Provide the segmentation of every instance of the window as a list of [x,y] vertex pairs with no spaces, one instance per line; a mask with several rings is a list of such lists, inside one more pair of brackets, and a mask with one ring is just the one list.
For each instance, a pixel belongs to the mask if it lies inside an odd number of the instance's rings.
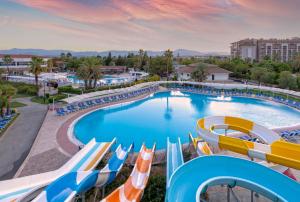
[[216,75],[212,74],[212,80],[215,80],[215,76]]

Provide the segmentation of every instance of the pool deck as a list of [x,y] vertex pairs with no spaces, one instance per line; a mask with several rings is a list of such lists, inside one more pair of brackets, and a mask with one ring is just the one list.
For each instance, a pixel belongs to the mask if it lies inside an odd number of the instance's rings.
[[99,109],[112,105],[120,104],[126,102],[130,102],[142,99],[147,97],[152,93],[149,93],[129,99],[106,104],[100,106],[96,106],[63,116],[57,116],[55,111],[48,111],[43,123],[39,131],[36,139],[27,157],[17,172],[14,177],[19,177],[42,173],[55,170],[59,168],[77,152],[79,151],[79,146],[73,143],[69,138],[67,134],[69,128],[73,121],[79,117],[85,114],[93,111]]
[[[85,114],[93,111],[99,109],[109,106],[119,104],[126,102],[130,102],[142,99],[147,97],[152,93],[146,94],[133,98],[125,100],[107,104],[99,106],[96,106],[83,110],[64,116],[57,116],[55,111],[48,111],[42,126],[32,147],[27,157],[22,165],[19,169],[15,176],[16,177],[26,176],[40,173],[54,170],[59,168],[79,150],[79,146],[71,141],[68,135],[68,131],[74,121],[80,117]],[[158,164],[165,161],[165,151],[161,150],[156,152],[154,164]],[[285,130],[300,129],[300,125],[296,126],[288,127],[277,129],[274,130],[278,132]],[[169,91],[161,87],[159,91]],[[130,163],[133,163],[135,158],[133,156]],[[187,143],[184,148],[188,147]],[[300,178],[300,174],[296,176]]]

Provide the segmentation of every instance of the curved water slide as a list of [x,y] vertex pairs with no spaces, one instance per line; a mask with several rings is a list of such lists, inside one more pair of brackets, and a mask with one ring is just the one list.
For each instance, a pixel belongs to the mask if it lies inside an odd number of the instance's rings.
[[300,191],[300,184],[297,182],[273,170],[259,164],[251,161],[233,157],[212,155],[213,156],[207,156],[199,157],[188,162],[179,167],[171,177],[170,179],[166,201],[171,202],[184,202],[186,201],[193,202],[191,201],[200,202],[200,195],[205,193],[208,187],[223,184],[228,184],[231,188],[238,186],[252,190],[268,198],[273,201],[282,201],[295,202],[299,201]]
[[94,138],[78,152],[65,164],[60,168],[54,171],[18,178],[12,179],[10,180],[0,181],[0,201],[5,202],[25,200],[33,195],[35,196],[40,190],[63,175],[70,172],[83,171],[89,171],[94,169],[104,156],[110,149],[113,144],[115,143],[116,139],[114,139],[110,142],[97,142]]
[[151,169],[152,162],[154,154],[155,148],[155,143],[152,149],[147,149],[144,144],[142,146],[136,161],[135,165],[131,174],[125,183],[115,190],[109,195],[104,199],[103,198],[102,202],[114,202],[123,201],[121,202],[128,201],[137,202],[141,200],[143,192],[147,184]]
[[182,153],[181,142],[179,137],[178,140],[178,141],[174,143],[171,143],[168,136],[167,141],[167,186],[168,188],[168,183],[172,175],[178,167],[180,167],[183,163],[184,165],[184,161]]
[[[220,149],[224,149],[245,155],[249,156],[252,159],[258,159],[288,167],[289,168],[300,169],[300,145],[284,141],[280,137],[277,133],[251,121],[244,119],[236,117],[222,116],[211,116],[213,117],[208,117],[198,120],[197,125],[198,132],[201,137],[212,146]],[[214,132],[215,129],[219,129],[234,130],[238,131],[254,136],[261,138],[266,144],[259,143],[247,141],[232,137],[221,135]]]
[[132,145],[129,146],[129,148],[123,147],[120,144],[106,165],[102,170],[98,171],[85,171],[71,172],[64,175],[52,183],[40,194],[32,201],[37,202],[57,201],[56,202],[72,201],[74,197],[78,194],[84,193],[93,187],[102,187],[114,180],[116,176],[120,171],[123,165],[127,158],[128,154],[132,150]]

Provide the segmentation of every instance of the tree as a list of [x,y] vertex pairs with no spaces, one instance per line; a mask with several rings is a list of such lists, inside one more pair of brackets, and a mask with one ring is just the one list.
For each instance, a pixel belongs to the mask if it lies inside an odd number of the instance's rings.
[[297,84],[299,90],[300,88],[300,75],[297,75]]
[[167,71],[166,66],[167,68],[165,57],[163,56],[158,56],[154,58],[150,58],[149,63],[149,70],[150,74],[155,75],[155,74],[160,76],[162,77],[166,75],[167,73]]
[[12,64],[14,60],[13,59],[10,55],[4,55],[4,57],[2,59],[3,63],[7,66],[7,74],[9,75],[10,74],[9,65],[11,65]]
[[109,66],[110,65],[112,61],[112,56],[110,51],[108,55],[108,56],[105,60],[104,62],[106,66]]
[[300,72],[300,53],[298,53],[294,58],[292,64],[293,64],[293,68],[295,72]]
[[69,51],[66,55],[67,58],[71,58],[72,56],[72,55]]
[[84,81],[84,86],[86,90],[88,87],[88,82],[90,74],[86,67],[82,65],[77,69],[76,74],[76,75],[78,78],[79,79]]
[[66,58],[66,54],[62,52],[60,55],[61,60],[64,61]]
[[34,74],[35,78],[35,83],[38,88],[38,77],[43,70],[42,68],[43,60],[41,57],[32,57],[32,59],[29,65],[30,67],[30,72]]
[[266,75],[268,71],[266,68],[260,67],[254,67],[256,68],[252,68],[251,71],[251,79],[254,80],[258,81],[259,82],[259,86],[265,77],[266,79]]
[[92,68],[92,78],[94,83],[93,84],[93,88],[96,88],[97,82],[97,81],[101,79],[102,75],[101,70],[99,67],[95,66]]
[[6,106],[6,114],[8,115],[10,111],[10,109],[11,97],[15,95],[17,91],[12,85],[6,84],[0,86],[0,107],[1,107],[0,111],[2,118],[4,115],[4,109]]
[[96,87],[97,80],[98,81],[101,77],[101,73],[99,65],[101,64],[101,61],[96,57],[86,57],[88,58],[84,58],[84,59],[81,66],[79,68],[76,73],[79,79],[83,80],[85,84],[85,89]]
[[169,73],[172,72],[173,64],[173,52],[169,49],[164,52],[164,56],[166,61],[166,67],[167,73],[166,71],[167,75],[167,80],[169,80]]
[[48,59],[47,64],[47,70],[50,72],[54,71],[53,70],[53,65],[54,67],[53,62],[53,60],[52,59]]
[[191,75],[192,79],[198,82],[202,82],[203,81],[207,78],[207,73],[206,75],[205,68],[206,66],[202,63],[200,63],[192,73]]
[[5,71],[4,70],[0,68],[0,82],[2,79],[2,75]]
[[81,60],[74,57],[75,58],[70,58],[67,63],[67,68],[69,71],[76,72],[76,71],[80,66],[82,61]]
[[296,89],[297,87],[297,80],[295,76],[293,76],[291,72],[287,71],[284,71],[280,73],[278,83],[279,81],[279,86],[282,88],[292,89]]
[[142,69],[144,57],[144,53],[145,53],[143,49],[140,49],[138,52],[138,62],[137,67],[138,69]]
[[275,84],[276,83],[277,75],[278,75],[277,73],[272,71],[268,71],[264,76],[263,75],[262,82],[271,84]]

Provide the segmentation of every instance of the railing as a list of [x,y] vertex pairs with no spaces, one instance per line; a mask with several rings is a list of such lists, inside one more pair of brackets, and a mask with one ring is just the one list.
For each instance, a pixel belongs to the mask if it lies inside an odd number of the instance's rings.
[[82,101],[95,97],[97,97],[105,95],[121,93],[143,88],[149,86],[154,85],[175,84],[188,85],[201,86],[205,86],[214,88],[219,89],[255,89],[263,91],[269,91],[271,92],[294,96],[298,98],[300,98],[300,92],[289,90],[283,89],[264,86],[260,86],[243,84],[227,84],[215,83],[199,82],[177,81],[158,81],[156,82],[148,82],[135,85],[130,87],[111,90],[98,91],[75,96],[64,99],[65,102],[70,103]]

